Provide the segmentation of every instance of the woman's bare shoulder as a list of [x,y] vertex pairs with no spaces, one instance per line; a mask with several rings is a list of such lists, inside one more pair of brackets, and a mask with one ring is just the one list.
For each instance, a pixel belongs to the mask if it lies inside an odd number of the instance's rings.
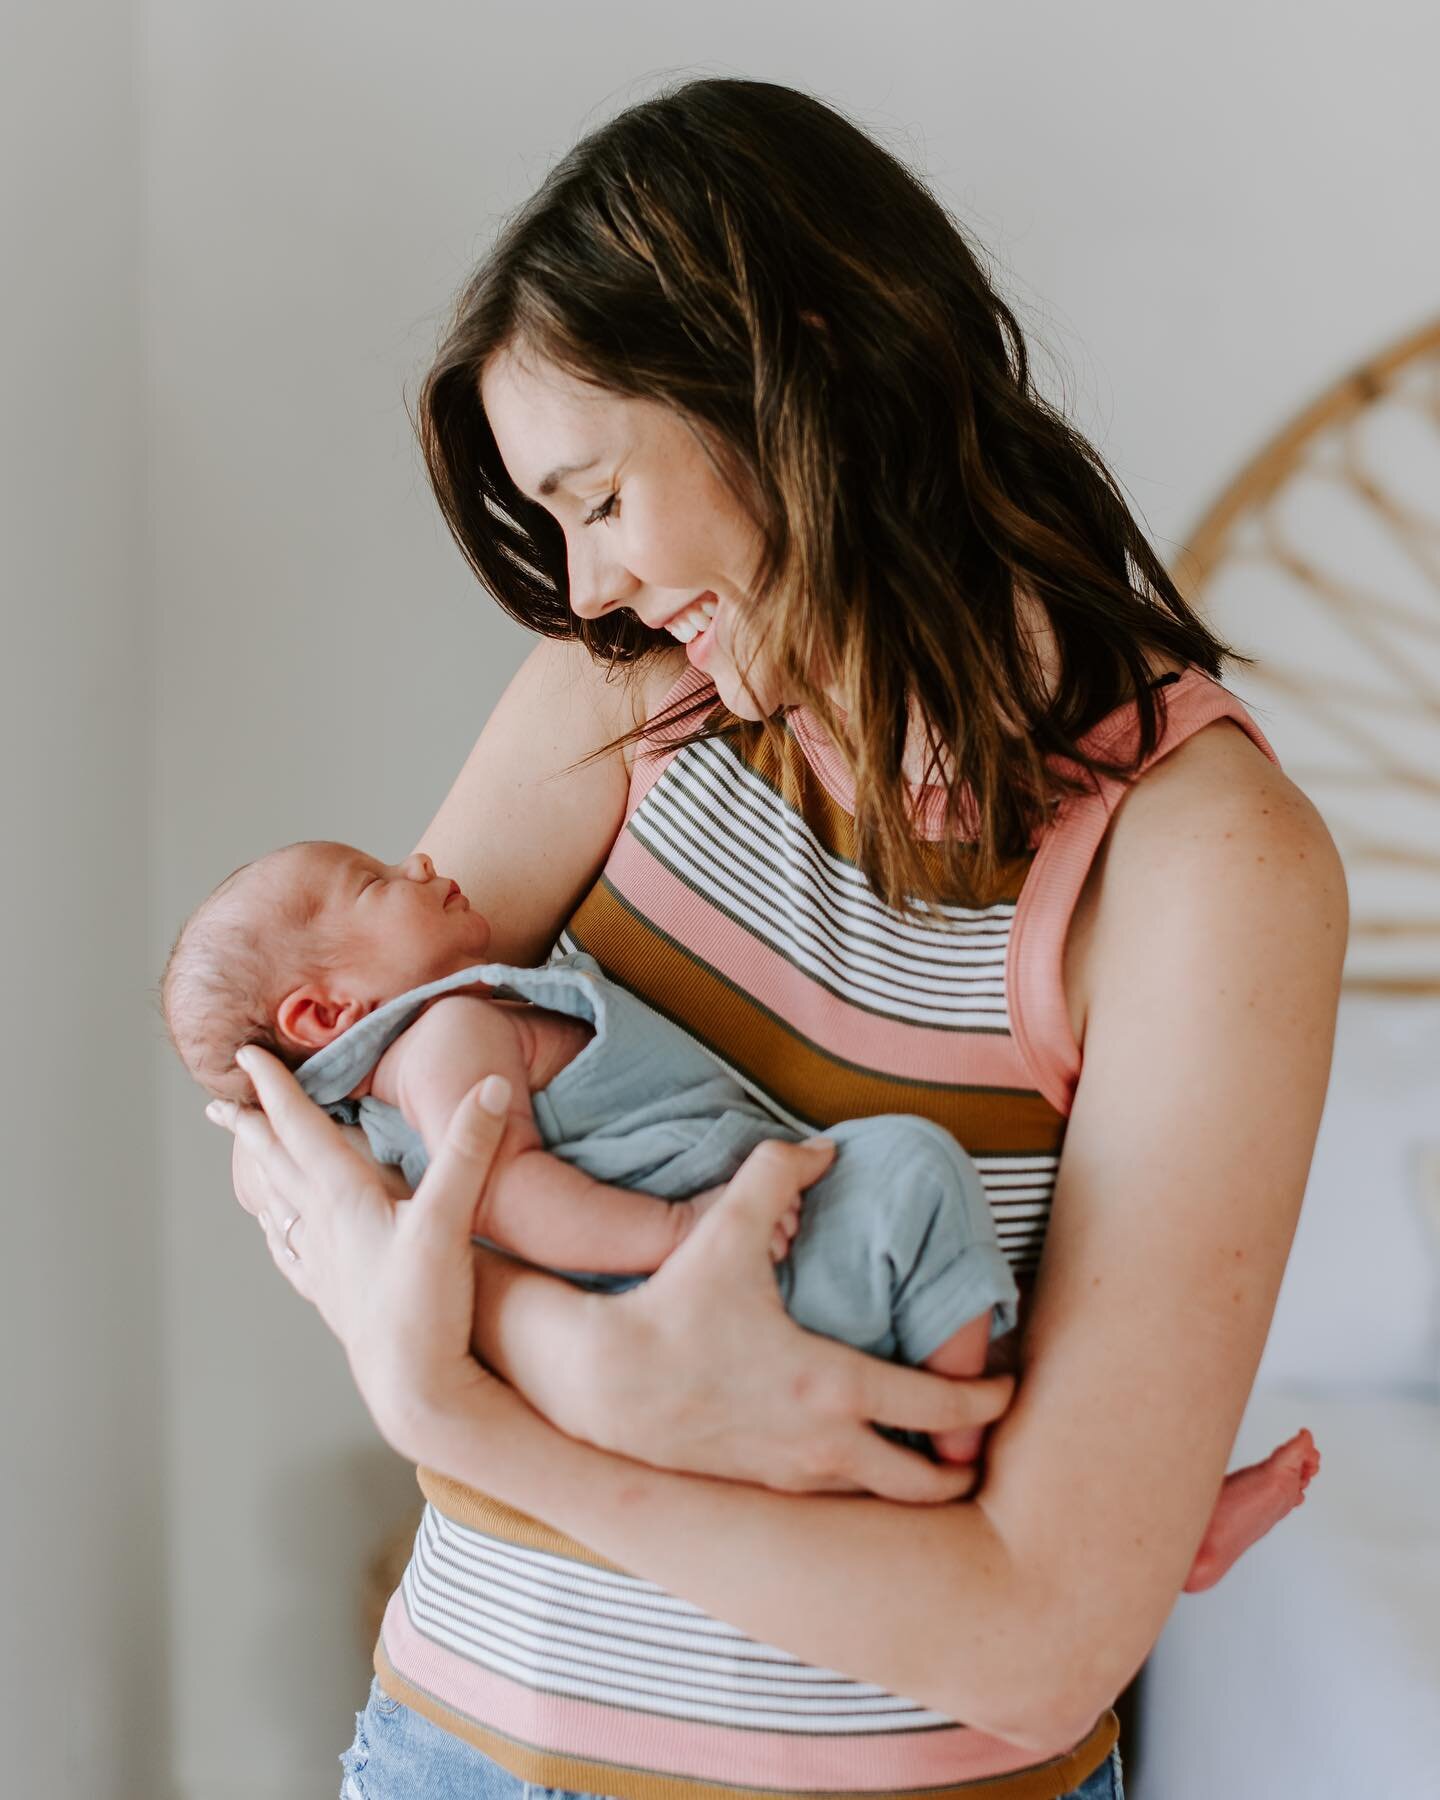
[[1260,930],[1287,915],[1298,922],[1308,905],[1321,916],[1315,923],[1322,935],[1335,928],[1337,906],[1343,916],[1345,884],[1338,852],[1319,812],[1305,794],[1232,720],[1217,720],[1169,752],[1136,779],[1118,805],[1077,904],[1066,948],[1066,983],[1077,1040],[1081,1042],[1097,982],[1160,939],[1146,928],[1158,909],[1227,910],[1242,906]]
[[642,724],[659,710],[666,696],[680,680],[688,665],[683,648],[677,643],[671,648],[663,649],[649,658],[635,671],[629,684],[635,725]]
[[[550,717],[557,706],[569,711],[578,701],[593,722],[592,735],[615,740],[642,726],[656,712],[687,666],[681,645],[662,649],[638,664],[611,664],[592,654],[578,638],[541,640],[515,682],[518,700],[528,710]],[[626,767],[632,761],[633,745],[624,746]]]
[[1142,862],[1153,867],[1155,859],[1175,853],[1212,859],[1216,874],[1234,870],[1238,859],[1253,856],[1263,865],[1268,842],[1279,852],[1302,862],[1316,854],[1326,861],[1335,856],[1334,846],[1321,815],[1300,787],[1233,721],[1224,718],[1206,726],[1159,759],[1133,783],[1117,807],[1103,848],[1112,873],[1118,863],[1129,871]]
[[[1104,999],[1108,1018],[1137,1017],[1164,992],[1172,1008],[1172,1029],[1185,1019],[1187,1005],[1232,1000],[1245,987],[1277,992],[1282,964],[1308,992],[1302,1004],[1324,1014],[1337,981],[1348,928],[1348,899],[1342,859],[1320,813],[1304,791],[1233,722],[1222,719],[1200,730],[1137,777],[1118,804],[1088,883],[1089,914],[1084,961],[1091,999]],[[1090,1072],[1092,1045],[1085,1044],[1085,1068]],[[1306,984],[1306,971],[1325,978]]]

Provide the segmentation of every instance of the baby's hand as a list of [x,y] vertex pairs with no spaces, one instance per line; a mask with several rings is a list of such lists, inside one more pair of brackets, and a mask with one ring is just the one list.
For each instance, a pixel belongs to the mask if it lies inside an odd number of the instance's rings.
[[[791,1243],[799,1229],[803,1194],[781,1219],[773,1231],[770,1247],[772,1262],[783,1262],[789,1253]],[[690,1235],[698,1226],[705,1213],[716,1203],[726,1189],[724,1184],[694,1195],[686,1202],[680,1203],[687,1215],[677,1243]]]

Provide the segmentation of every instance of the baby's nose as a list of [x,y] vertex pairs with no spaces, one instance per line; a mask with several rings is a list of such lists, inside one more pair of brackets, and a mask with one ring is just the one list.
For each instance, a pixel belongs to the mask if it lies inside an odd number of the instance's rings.
[[406,871],[413,880],[428,881],[435,878],[434,864],[428,856],[422,853],[415,853],[406,861]]

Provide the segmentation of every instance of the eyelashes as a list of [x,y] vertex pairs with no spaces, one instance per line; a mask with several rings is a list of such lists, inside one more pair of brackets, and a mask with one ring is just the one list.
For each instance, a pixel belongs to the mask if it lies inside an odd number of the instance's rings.
[[605,523],[611,517],[618,502],[618,492],[612,492],[598,507],[583,520],[583,524],[587,526],[597,523]]

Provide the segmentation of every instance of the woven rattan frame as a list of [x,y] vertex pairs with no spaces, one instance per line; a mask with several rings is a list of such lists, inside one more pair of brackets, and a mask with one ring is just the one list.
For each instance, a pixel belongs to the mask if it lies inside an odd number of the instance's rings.
[[[1171,573],[1188,599],[1257,664],[1230,683],[1250,702],[1290,774],[1324,814],[1351,877],[1352,916],[1346,987],[1375,993],[1440,996],[1440,760],[1396,749],[1400,721],[1440,738],[1440,484],[1433,495],[1395,494],[1367,460],[1366,423],[1378,408],[1401,409],[1440,441],[1440,323],[1439,319],[1355,369],[1294,418],[1243,468],[1191,531]],[[1355,669],[1318,679],[1295,672],[1274,649],[1262,649],[1207,602],[1223,576],[1233,592],[1253,577],[1246,570],[1262,570],[1303,588],[1319,625],[1354,645]],[[1326,569],[1324,548],[1295,541],[1282,516],[1286,494],[1298,480],[1334,482],[1403,557],[1420,590],[1401,599]],[[1340,752],[1336,767],[1286,755],[1284,718],[1304,718],[1311,744],[1324,737]],[[1413,816],[1402,833],[1374,827],[1387,796],[1411,805]],[[1401,905],[1377,904],[1373,890],[1387,879],[1411,889]]]

